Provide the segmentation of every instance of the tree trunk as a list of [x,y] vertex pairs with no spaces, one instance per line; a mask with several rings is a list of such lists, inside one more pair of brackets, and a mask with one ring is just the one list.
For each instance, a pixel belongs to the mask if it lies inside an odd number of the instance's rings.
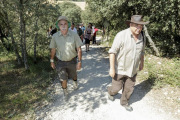
[[24,52],[23,50],[24,56],[24,61],[25,69],[28,70],[29,70],[29,68],[27,56],[26,43],[26,33],[25,24],[23,24],[23,33],[24,31],[23,36],[23,46],[24,50],[23,48]]
[[[37,30],[35,34],[34,47],[34,53],[33,62],[36,63],[37,62],[36,59],[36,50],[37,42],[38,32]],[[37,26],[37,22],[36,20],[36,24]],[[37,20],[38,20],[38,19],[37,18]]]
[[[36,16],[35,27],[35,33],[34,46],[34,53],[33,62],[36,63],[37,62],[36,59],[36,53],[37,55],[36,48],[37,44],[38,32],[38,22],[39,16],[36,12]],[[37,12],[39,8],[39,4],[37,10]],[[39,3],[40,5],[40,0]]]
[[6,44],[6,43],[3,38],[4,37],[0,37],[1,41],[3,45],[6,49],[7,51],[11,51],[11,50],[8,44]]
[[22,63],[21,58],[18,51],[16,44],[14,39],[12,30],[10,26],[7,12],[3,10],[3,11],[5,15],[5,19],[7,23],[6,24],[7,27],[9,31],[11,38],[14,50],[17,58],[18,64],[19,65],[23,64]]
[[147,27],[144,25],[145,36],[147,37],[150,44],[150,45],[156,53],[157,56],[160,56],[159,52],[154,43],[149,35],[148,30],[147,32]]
[[20,0],[20,7],[19,11],[20,23],[20,29],[21,27],[20,31],[21,37],[23,44],[23,56],[24,54],[23,58],[26,71],[27,70],[29,70],[28,60],[27,57],[26,42],[26,33],[25,22],[23,12],[23,2],[24,1]]
[[24,64],[24,53],[23,40],[23,33],[22,26],[23,28],[22,21],[21,17],[20,17],[21,16],[23,15],[21,15],[20,14],[22,14],[23,13],[19,13],[19,16],[20,15],[19,18],[20,22],[20,40],[21,54],[23,59],[22,60]]
[[3,45],[6,49],[8,51],[10,51],[10,47],[9,44],[7,44],[4,40],[5,37],[8,42],[8,39],[4,33],[3,34],[3,29],[0,25],[0,38]]

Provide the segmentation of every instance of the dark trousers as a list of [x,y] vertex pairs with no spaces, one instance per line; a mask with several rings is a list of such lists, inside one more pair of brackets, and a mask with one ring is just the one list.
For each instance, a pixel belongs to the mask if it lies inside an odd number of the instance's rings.
[[93,36],[93,44],[96,44],[96,36]]
[[115,76],[112,80],[112,86],[108,87],[108,93],[113,96],[113,95],[117,94],[123,87],[122,94],[120,101],[121,106],[122,105],[126,105],[129,101],[129,99],[131,95],[133,92],[136,79],[136,76],[137,74],[132,77],[127,77],[129,76],[123,75],[115,74]]

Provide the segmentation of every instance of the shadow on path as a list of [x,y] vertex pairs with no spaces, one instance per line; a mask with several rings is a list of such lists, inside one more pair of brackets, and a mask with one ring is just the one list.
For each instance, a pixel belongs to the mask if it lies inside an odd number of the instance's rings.
[[111,81],[108,70],[109,70],[109,59],[104,57],[101,48],[97,47],[91,47],[87,54],[83,48],[83,54],[82,69],[83,70],[78,73],[78,90],[74,91],[73,88],[72,80],[68,80],[68,84],[69,100],[66,102],[63,101],[63,92],[60,86],[60,83],[56,81],[55,86],[58,90],[56,95],[56,99],[57,98],[55,102],[52,106],[48,106],[48,111],[51,111],[52,114],[58,112],[59,115],[66,111],[68,108],[72,111],[77,111],[75,110],[80,109],[87,112],[94,112],[95,109],[100,107],[100,105],[107,104],[107,92],[106,87]]
[[129,104],[132,104],[143,99],[146,95],[147,93],[151,91],[152,87],[154,86],[155,78],[151,77],[148,78],[148,79],[136,85],[134,89],[133,94],[132,94],[130,99]]

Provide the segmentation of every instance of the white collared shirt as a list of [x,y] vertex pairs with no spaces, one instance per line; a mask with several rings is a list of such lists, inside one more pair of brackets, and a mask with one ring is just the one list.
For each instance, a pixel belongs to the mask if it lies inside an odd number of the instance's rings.
[[76,33],[77,33],[77,29],[74,27],[73,31],[71,28],[70,26],[69,30],[70,30]]
[[143,38],[141,33],[136,43],[132,35],[130,28],[129,28],[117,33],[117,34],[113,42],[112,46],[109,51],[108,53],[114,53],[115,55],[115,66],[116,74],[126,75],[130,77],[132,77],[137,73],[140,60],[142,54],[144,56],[145,46],[143,43],[146,41],[144,40],[143,42]]

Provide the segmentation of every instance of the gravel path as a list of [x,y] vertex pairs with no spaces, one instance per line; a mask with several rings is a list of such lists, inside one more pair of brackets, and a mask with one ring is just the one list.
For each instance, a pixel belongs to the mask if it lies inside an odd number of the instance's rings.
[[144,90],[143,86],[143,82],[139,84],[137,81],[134,92],[131,97],[130,103],[134,110],[131,112],[126,111],[123,107],[120,106],[120,102],[121,90],[115,97],[115,101],[110,101],[107,96],[107,92],[106,87],[111,83],[111,79],[108,74],[109,66],[109,59],[107,54],[102,54],[102,49],[98,46],[91,46],[90,51],[86,53],[84,46],[82,48],[83,52],[82,57],[83,55],[82,70],[78,74],[79,89],[74,92],[73,87],[72,80],[69,80],[68,83],[69,98],[68,102],[63,102],[63,92],[58,81],[53,86],[55,91],[54,93],[56,100],[52,104],[47,106],[45,109],[37,111],[37,120],[95,120],[171,120],[179,120],[172,117],[172,115],[163,110],[157,106],[154,102],[153,96],[150,90]]

